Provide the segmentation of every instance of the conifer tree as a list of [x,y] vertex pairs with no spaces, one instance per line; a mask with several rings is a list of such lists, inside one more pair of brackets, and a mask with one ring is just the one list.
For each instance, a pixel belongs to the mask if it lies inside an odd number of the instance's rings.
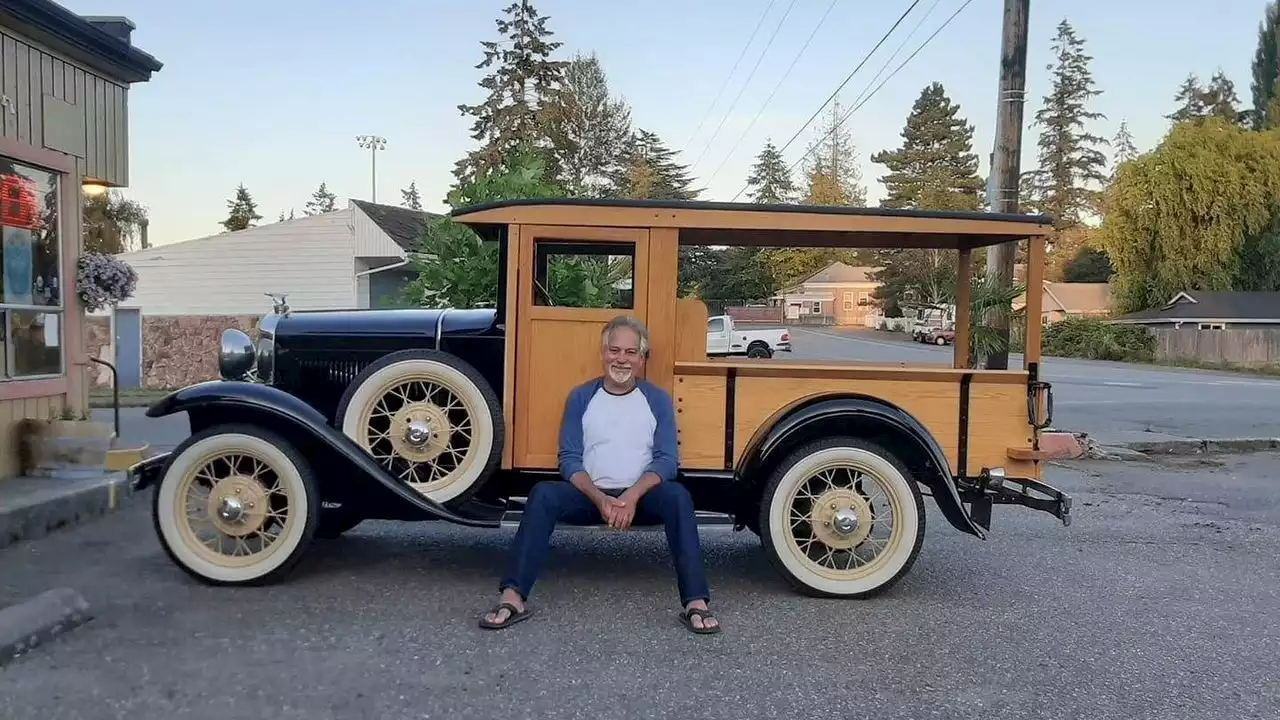
[[876,153],[872,158],[873,162],[885,165],[890,171],[881,178],[887,190],[887,195],[881,203],[883,207],[946,210],[979,210],[985,184],[977,173],[979,158],[972,150],[974,127],[958,114],[960,108],[949,99],[942,84],[935,82],[925,88],[916,100],[901,132],[902,144],[898,149]]
[[817,205],[850,206],[866,206],[866,191],[857,162],[856,148],[846,127],[841,123],[841,104],[836,100],[832,104],[824,123],[818,130],[818,137],[810,146],[805,156],[804,171],[808,187],[806,203]]
[[336,195],[328,190],[326,183],[322,182],[318,188],[312,195],[304,207],[304,214],[310,216],[329,212],[333,212],[336,208]]
[[[517,147],[538,149],[550,160],[550,142],[547,136],[548,109],[559,106],[564,100],[563,82],[566,62],[550,59],[563,43],[549,39],[555,34],[546,27],[547,17],[540,15],[529,0],[516,0],[503,10],[504,16],[495,21],[502,40],[483,41],[484,57],[476,69],[493,68],[478,84],[489,93],[481,104],[457,106],[464,115],[475,117],[470,136],[481,145],[456,163],[454,173],[458,183],[462,184],[477,176],[504,169],[506,160]],[[554,168],[548,166],[548,180],[554,180]]]
[[1175,101],[1179,104],[1176,110],[1165,117],[1176,123],[1181,122],[1199,122],[1210,117],[1219,117],[1233,124],[1244,124],[1249,120],[1239,110],[1240,101],[1233,82],[1219,69],[1211,78],[1207,85],[1201,83],[1198,77],[1193,73],[1184,81],[1175,97]]
[[778,204],[791,203],[795,201],[796,187],[784,158],[770,138],[759,155],[750,175],[747,180],[750,200],[755,203]]
[[692,188],[692,180],[688,174],[688,166],[675,161],[677,152],[667,147],[655,133],[644,129],[637,129],[631,136],[617,163],[609,174],[610,186],[607,194],[612,197],[635,199],[657,199],[688,200],[695,199],[701,194],[701,190]]
[[415,210],[421,211],[422,209],[420,193],[416,187],[416,181],[412,181],[409,187],[401,190],[402,198],[402,206]]
[[548,110],[549,134],[561,176],[561,181],[571,195],[592,197],[604,194],[608,187],[609,172],[629,142],[631,134],[631,109],[625,100],[611,96],[606,75],[597,56],[593,53],[587,56],[575,55],[566,68],[564,102]]
[[1249,118],[1254,129],[1259,130],[1280,125],[1280,77],[1280,2],[1273,1],[1266,4],[1263,18],[1258,27],[1258,41],[1252,66],[1252,80],[1251,85],[1252,107]]
[[243,230],[253,226],[257,220],[263,219],[257,212],[257,207],[250,194],[242,183],[237,188],[234,198],[227,202],[229,213],[228,218],[220,223],[228,232]]

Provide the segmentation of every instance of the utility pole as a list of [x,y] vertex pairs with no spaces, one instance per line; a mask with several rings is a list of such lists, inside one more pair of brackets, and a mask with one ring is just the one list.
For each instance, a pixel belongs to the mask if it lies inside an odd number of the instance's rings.
[[[1000,213],[1017,213],[1019,204],[1020,168],[1028,43],[1029,0],[1005,0],[1004,5],[996,136],[991,171],[993,182],[988,186],[995,196],[989,200],[992,211]],[[1012,284],[1017,243],[1012,242],[988,247],[986,277],[998,280],[1000,285],[1008,288]],[[1008,369],[1008,349],[988,356],[987,369]],[[1006,347],[1010,334],[1006,316],[999,316],[994,324]],[[1039,291],[1028,287],[1028,292]]]
[[376,155],[379,150],[385,149],[386,142],[386,138],[374,135],[361,135],[356,137],[360,147],[371,150],[372,167],[371,168],[371,181],[372,185],[371,202],[376,203]]

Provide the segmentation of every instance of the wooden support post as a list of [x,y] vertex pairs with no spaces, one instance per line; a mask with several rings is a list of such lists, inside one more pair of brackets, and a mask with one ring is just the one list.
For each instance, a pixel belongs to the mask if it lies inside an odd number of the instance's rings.
[[957,268],[954,352],[953,368],[970,368],[971,329],[972,325],[971,307],[972,263],[972,249],[961,249],[958,253],[958,263]]
[[[992,165],[996,190],[991,209],[1001,213],[1018,213],[1020,186],[1020,167],[1028,35],[1029,0],[1005,0],[1004,5],[996,142]],[[987,277],[998,280],[999,286],[1008,287],[1012,284],[1016,241],[988,247]],[[993,353],[988,359],[987,367],[993,369],[1008,369],[1008,351]],[[1007,324],[1002,316],[997,316],[995,325],[999,335],[1007,340],[1009,334]]]
[[1043,281],[1046,237],[1037,235],[1028,238],[1028,265],[1025,310],[1026,317],[1025,342],[1023,365],[1024,369],[1031,363],[1039,362],[1041,357],[1042,311],[1044,288]]

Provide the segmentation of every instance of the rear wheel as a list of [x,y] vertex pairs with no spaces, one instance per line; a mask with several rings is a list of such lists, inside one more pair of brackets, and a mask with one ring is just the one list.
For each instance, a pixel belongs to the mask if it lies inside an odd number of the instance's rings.
[[940,336],[935,339],[935,344],[942,346],[947,344],[945,337]]
[[211,427],[194,434],[177,447],[160,480],[153,503],[153,520],[163,546],[170,558],[190,575],[210,584],[241,585],[267,584],[284,576],[300,561],[317,527],[320,503],[313,474],[304,457],[289,443],[277,434],[252,425],[230,424]]
[[769,358],[773,355],[771,349],[765,344],[757,342],[750,344],[747,350],[747,358]]
[[879,446],[855,437],[824,438],[798,448],[777,467],[764,490],[760,510],[761,539],[772,564],[795,588],[806,594],[823,597],[864,598],[883,592],[905,575],[917,557],[924,537],[925,519],[922,494],[901,461]]

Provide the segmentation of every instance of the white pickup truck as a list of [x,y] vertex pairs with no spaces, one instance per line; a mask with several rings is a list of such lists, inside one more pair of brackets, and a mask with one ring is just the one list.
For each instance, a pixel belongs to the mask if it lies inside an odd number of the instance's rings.
[[735,328],[732,318],[727,315],[709,317],[707,336],[707,354],[712,357],[721,356],[743,355],[753,358],[770,358],[776,352],[791,352],[791,336],[785,328],[754,330],[743,330]]

